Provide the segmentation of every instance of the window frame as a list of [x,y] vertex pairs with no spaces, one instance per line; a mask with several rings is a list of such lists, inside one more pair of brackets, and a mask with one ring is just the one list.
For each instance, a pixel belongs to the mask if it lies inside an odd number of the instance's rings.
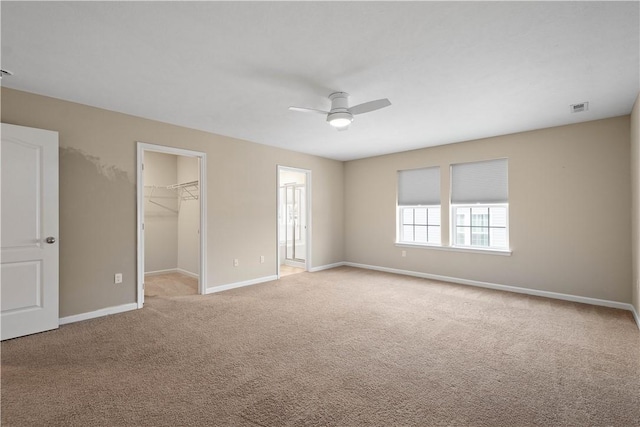
[[[511,252],[510,245],[510,232],[509,209],[509,203],[473,203],[471,204],[450,204],[450,245],[452,248],[476,251],[505,252]],[[457,221],[457,211],[460,207],[461,209],[470,208],[491,208],[496,207],[505,208],[505,226],[495,227],[490,226],[490,217],[487,226],[473,226],[473,223],[467,227],[472,228],[486,228],[490,235],[491,228],[505,228],[505,247],[471,245],[464,245],[458,244],[456,238],[458,226]]]

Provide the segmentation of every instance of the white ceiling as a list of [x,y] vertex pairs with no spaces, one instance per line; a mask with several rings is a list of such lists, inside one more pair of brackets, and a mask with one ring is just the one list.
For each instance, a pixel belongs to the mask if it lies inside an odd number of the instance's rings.
[[[16,75],[2,79],[3,86],[343,161],[424,147],[629,114],[640,89],[640,2],[174,2],[1,2],[1,66]],[[386,97],[393,103],[387,108],[356,117],[349,130],[341,133],[330,127],[322,116],[288,111],[290,105],[329,109],[328,95],[336,90],[351,93],[351,105]],[[569,105],[589,101],[589,112],[570,114]]]

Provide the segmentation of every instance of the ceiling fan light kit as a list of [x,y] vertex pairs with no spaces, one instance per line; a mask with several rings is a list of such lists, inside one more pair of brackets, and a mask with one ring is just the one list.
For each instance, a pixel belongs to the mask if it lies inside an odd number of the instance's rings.
[[328,113],[327,120],[331,126],[338,128],[349,126],[353,120],[353,116],[347,112],[338,112],[334,113]]
[[348,100],[349,94],[344,92],[335,92],[329,95],[331,102],[331,111],[326,111],[292,106],[288,108],[293,111],[308,112],[326,114],[327,116],[326,120],[330,125],[338,130],[346,130],[353,120],[353,115],[361,114],[383,108],[391,105],[390,101],[385,98],[357,105],[350,108],[348,106]]

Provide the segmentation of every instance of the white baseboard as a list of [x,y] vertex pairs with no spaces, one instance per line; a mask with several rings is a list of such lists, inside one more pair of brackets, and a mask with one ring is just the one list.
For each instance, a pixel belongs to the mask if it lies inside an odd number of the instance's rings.
[[205,292],[207,294],[215,293],[237,288],[253,285],[266,282],[277,280],[277,275],[272,275],[246,281],[233,283],[211,287],[208,287]]
[[195,278],[199,278],[199,275],[196,273],[191,272],[180,268],[177,268],[176,271],[177,272],[190,277]]
[[120,313],[137,309],[138,307],[137,303],[129,303],[121,305],[110,307],[105,308],[85,313],[63,317],[59,319],[59,324],[62,325],[77,322]]
[[186,275],[190,277],[197,278],[200,276],[196,273],[191,272],[180,268],[174,268],[172,269],[159,270],[153,271],[145,272],[144,276],[152,276],[164,274],[174,273],[178,273]]
[[340,267],[345,265],[349,265],[349,263],[341,262],[337,262],[339,263],[335,263],[316,267],[310,268],[309,272],[316,272],[329,269]]
[[614,301],[593,298],[573,295],[533,289],[478,281],[451,277],[398,269],[347,262],[344,265],[360,268],[380,271],[411,276],[448,282],[498,290],[556,299],[607,307],[633,311],[638,323],[638,318],[634,308],[631,304]]
[[288,260],[285,260],[283,264],[291,267],[300,268],[306,269],[306,263],[304,262],[300,262]]
[[145,272],[144,275],[147,276],[159,275],[163,274],[174,273],[178,272],[178,269],[176,268],[172,268],[174,269],[168,269],[160,270]]

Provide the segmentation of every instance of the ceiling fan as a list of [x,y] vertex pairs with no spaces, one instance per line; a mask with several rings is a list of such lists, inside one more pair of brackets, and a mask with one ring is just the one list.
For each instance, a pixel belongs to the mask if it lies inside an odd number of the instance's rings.
[[327,122],[338,130],[347,130],[353,120],[353,116],[377,110],[391,105],[391,102],[385,98],[367,102],[351,107],[348,106],[348,100],[349,94],[344,92],[336,92],[329,95],[331,102],[331,107],[330,111],[324,111],[315,109],[291,106],[288,109],[292,111],[308,112],[321,114],[325,114]]

